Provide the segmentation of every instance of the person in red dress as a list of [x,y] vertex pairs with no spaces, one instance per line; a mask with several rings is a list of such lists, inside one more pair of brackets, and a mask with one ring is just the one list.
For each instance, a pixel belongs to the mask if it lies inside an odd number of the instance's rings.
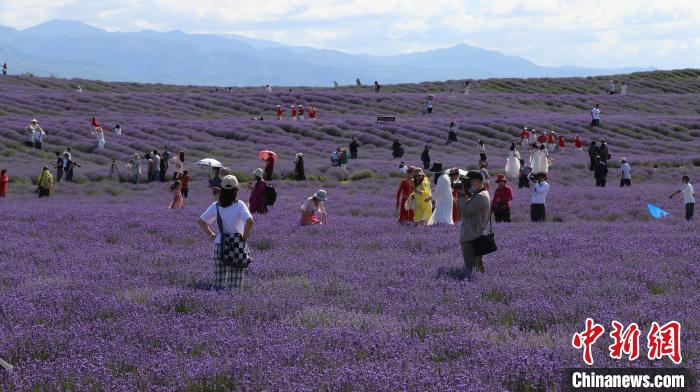
[[547,149],[549,153],[553,152],[555,145],[556,139],[553,131],[550,131],[550,132],[547,138]]
[[316,117],[317,112],[315,106],[311,105],[308,112],[308,118],[313,120],[317,118]]
[[530,135],[528,130],[526,126],[521,133],[520,135],[521,139],[521,149],[522,151],[526,151],[527,147],[529,144],[529,139]]
[[6,197],[6,194],[8,190],[9,177],[7,175],[7,170],[3,168],[0,172],[0,197]]
[[94,128],[100,128],[100,124],[99,123],[96,119],[97,118],[93,117],[91,123]]
[[413,193],[414,189],[413,175],[415,171],[413,167],[410,167],[399,185],[396,196],[396,209],[400,211],[399,222],[401,224],[413,223],[413,209],[407,209],[406,206],[409,196]]
[[291,114],[292,119],[297,119],[297,110],[295,106],[293,105],[292,105],[290,110],[291,110],[290,114]]
[[583,144],[579,136],[576,136],[574,143],[574,144],[577,149],[582,151],[583,147]]
[[560,136],[559,139],[558,144],[558,148],[560,149],[564,149],[565,147],[565,140],[563,136]]
[[545,131],[537,138],[537,142],[540,144],[543,144],[547,142],[547,138],[546,131]]
[[276,111],[276,115],[278,120],[281,120],[284,114],[284,108],[281,107],[281,105],[277,105]]
[[506,183],[508,182],[504,174],[498,174],[496,179],[497,187],[494,193],[492,204],[492,208],[496,222],[511,222],[511,216],[510,203],[513,199],[513,193],[511,187]]

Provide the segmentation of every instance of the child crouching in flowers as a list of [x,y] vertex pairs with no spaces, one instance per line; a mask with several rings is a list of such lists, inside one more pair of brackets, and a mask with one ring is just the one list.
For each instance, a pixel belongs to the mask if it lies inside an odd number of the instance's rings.
[[[301,218],[300,223],[302,226],[307,225],[328,224],[327,214],[325,208],[324,203],[327,199],[327,192],[324,190],[319,190],[311,197],[307,198],[300,208],[301,214]],[[320,213],[321,219],[319,220],[317,216],[317,212]]]

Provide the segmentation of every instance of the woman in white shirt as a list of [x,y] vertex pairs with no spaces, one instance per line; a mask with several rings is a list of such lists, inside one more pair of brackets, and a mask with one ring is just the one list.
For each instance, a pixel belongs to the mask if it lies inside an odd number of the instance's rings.
[[677,194],[681,193],[683,194],[685,209],[685,214],[686,220],[690,221],[693,217],[695,200],[694,197],[694,190],[692,185],[689,181],[689,176],[686,175],[682,177],[683,186],[680,190],[673,193],[669,195],[669,198],[673,198]]
[[232,175],[227,175],[222,180],[218,200],[210,205],[208,209],[199,217],[198,224],[210,240],[214,240],[214,277],[213,288],[218,290],[223,288],[234,289],[242,288],[245,268],[239,268],[224,264],[221,259],[221,232],[217,233],[212,230],[210,225],[214,224],[218,226],[218,215],[221,220],[221,231],[226,234],[239,235],[244,245],[248,240],[253,227],[253,219],[245,203],[237,198],[240,187],[237,178]]

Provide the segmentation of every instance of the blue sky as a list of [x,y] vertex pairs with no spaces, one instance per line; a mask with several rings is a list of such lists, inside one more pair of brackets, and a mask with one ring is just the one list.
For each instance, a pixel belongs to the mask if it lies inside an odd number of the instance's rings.
[[662,68],[700,67],[700,0],[588,0],[487,0],[465,1],[441,0],[423,1],[405,0],[266,0],[244,1],[220,0],[114,0],[94,1],[72,0],[5,0],[0,3],[0,24],[21,29],[52,19],[79,20],[110,31],[136,31],[147,29],[161,31],[180,30],[191,33],[232,33],[291,44],[341,50],[352,53],[392,54],[446,47],[461,43],[520,56],[542,65],[574,65],[594,67],[651,66]]

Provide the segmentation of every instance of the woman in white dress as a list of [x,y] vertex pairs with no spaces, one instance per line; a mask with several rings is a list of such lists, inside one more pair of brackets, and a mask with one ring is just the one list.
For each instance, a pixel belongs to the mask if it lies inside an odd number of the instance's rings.
[[105,139],[103,127],[93,128],[92,134],[96,136],[97,148],[100,149],[104,149],[105,143]]
[[547,174],[549,169],[549,162],[548,153],[546,148],[543,143],[540,147],[538,157],[538,166],[536,171],[533,171],[537,174],[538,173],[542,173]]
[[429,226],[440,224],[444,224],[453,225],[453,206],[452,181],[456,181],[459,177],[459,169],[451,169],[443,172],[438,178],[437,187],[432,194],[432,198],[435,203],[435,208],[428,222]]
[[519,174],[520,168],[520,155],[516,147],[516,143],[514,141],[511,145],[505,168],[506,175],[511,178],[517,178]]

